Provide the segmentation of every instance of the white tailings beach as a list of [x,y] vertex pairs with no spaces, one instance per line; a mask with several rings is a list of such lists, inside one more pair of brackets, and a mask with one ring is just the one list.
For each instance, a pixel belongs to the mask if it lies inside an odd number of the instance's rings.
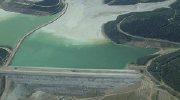
[[46,33],[50,33],[52,37],[57,37],[66,38],[68,42],[74,45],[83,44],[90,44],[100,42],[108,41],[103,34],[102,29],[103,24],[109,21],[114,20],[116,19],[118,15],[120,15],[131,12],[136,12],[151,11],[155,9],[164,7],[166,8],[170,7],[168,6],[177,0],[168,0],[163,2],[153,3],[141,3],[134,5],[113,6],[110,6],[105,4],[104,5],[102,0],[66,0],[66,1],[69,5],[66,12],[63,16],[53,23],[46,26],[36,32],[36,34],[41,32]]
[[1,9],[0,10],[0,21],[7,19],[11,17],[14,17],[18,15],[18,13],[11,12],[5,11]]

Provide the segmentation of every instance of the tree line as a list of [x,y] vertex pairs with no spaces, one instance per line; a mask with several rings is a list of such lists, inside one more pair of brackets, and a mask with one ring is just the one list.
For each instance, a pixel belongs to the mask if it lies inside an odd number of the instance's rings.
[[149,67],[148,65],[148,70],[156,79],[160,81],[164,81],[164,82],[175,90],[179,92],[180,92],[180,50],[178,51],[164,55],[159,57],[154,60],[153,61]]

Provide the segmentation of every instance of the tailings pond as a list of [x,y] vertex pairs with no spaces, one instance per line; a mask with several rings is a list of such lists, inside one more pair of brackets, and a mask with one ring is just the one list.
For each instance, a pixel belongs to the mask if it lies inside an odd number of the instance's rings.
[[12,63],[12,66],[33,67],[47,67],[68,68],[73,68],[94,69],[124,69],[126,64],[134,61],[139,57],[145,56],[146,55],[151,54],[157,51],[157,49],[150,49],[135,47],[121,45],[117,45],[110,42],[100,43],[100,44],[78,45],[72,45],[65,42],[69,40],[67,40],[62,38],[51,36],[49,34],[41,33],[35,33],[26,38],[25,40],[16,54]]
[[[101,30],[103,23],[111,20],[115,20],[119,13],[123,12],[127,13],[134,9],[135,5],[131,6],[122,6],[130,9],[122,9],[118,10],[119,8],[115,6],[115,13],[108,9],[107,15],[101,14],[105,11],[108,5],[100,4],[100,1],[95,0],[97,5],[93,7],[98,7],[98,10],[91,10],[92,6],[91,1],[87,1],[79,0],[77,4],[77,2],[73,0],[67,0],[69,5],[67,10],[65,14],[60,18],[58,20],[28,36],[23,42],[12,61],[11,66],[28,67],[45,67],[68,68],[72,68],[95,69],[124,69],[126,64],[130,62],[134,62],[138,58],[150,54],[154,53],[158,51],[157,49],[150,49],[135,47],[121,45],[117,45],[111,42],[106,38],[103,35]],[[8,45],[12,47],[16,45],[18,41],[23,35],[37,27],[53,19],[58,15],[48,16],[38,16],[18,14],[12,14],[11,17],[6,18],[7,16],[4,17],[0,16],[0,45]],[[141,7],[141,3],[139,7]],[[147,10],[151,10],[150,8]]]

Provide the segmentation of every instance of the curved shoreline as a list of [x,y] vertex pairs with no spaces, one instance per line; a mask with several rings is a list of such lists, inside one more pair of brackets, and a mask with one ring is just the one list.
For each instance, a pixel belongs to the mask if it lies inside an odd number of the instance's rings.
[[25,38],[30,35],[30,34],[35,32],[37,30],[47,25],[52,23],[58,19],[66,12],[68,5],[65,1],[66,0],[59,0],[59,2],[63,2],[61,3],[65,4],[64,8],[61,13],[62,14],[60,14],[52,20],[40,26],[39,26],[27,33],[19,39],[19,40],[12,53],[11,53],[9,58],[5,65],[2,67],[7,67],[11,62],[14,56],[20,47]]

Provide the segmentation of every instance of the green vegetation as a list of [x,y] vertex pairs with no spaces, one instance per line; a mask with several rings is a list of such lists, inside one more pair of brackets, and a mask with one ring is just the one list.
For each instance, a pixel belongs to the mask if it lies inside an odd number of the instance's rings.
[[176,2],[170,5],[171,8],[180,10],[180,0],[177,0]]
[[[109,5],[124,5],[137,4],[138,2],[138,0],[115,0],[116,1]],[[105,0],[104,1],[105,5],[106,4],[114,0]]]
[[104,3],[107,4],[113,0],[104,0]]
[[164,81],[164,82],[175,90],[179,92],[180,92],[180,84],[179,86],[180,82],[180,50],[178,51],[164,55],[159,57],[152,61],[151,65],[149,66],[148,67],[148,71],[159,81]]
[[179,32],[180,30],[179,26],[180,22],[180,16],[179,3],[180,1],[177,1],[177,2],[171,5],[171,8],[167,8],[159,9],[149,12],[137,13],[131,14],[131,16],[127,17],[121,24],[121,29],[124,31],[136,36],[141,36],[147,38],[154,38],[163,39],[175,42],[180,42],[180,36]]
[[113,0],[115,1],[111,0],[104,0],[104,3],[107,4],[108,4],[108,3],[113,1],[114,2],[109,5],[130,5],[140,3],[144,3],[157,2],[166,1],[164,0]]
[[0,95],[1,97],[5,89],[5,76],[0,75]]
[[167,42],[159,42],[161,43],[161,47],[164,48],[180,48],[180,45],[178,44],[171,43]]
[[119,22],[119,21],[128,16],[129,16],[128,13],[127,15],[116,17],[118,18],[114,21],[110,21],[105,24],[104,25],[104,31],[107,36],[114,42],[118,44],[126,42],[131,41],[131,37],[126,35],[122,33],[117,30],[117,26],[116,26]]
[[137,59],[135,63],[137,65],[145,65],[149,62],[148,61],[160,55],[157,54],[155,55],[148,55]]
[[180,35],[179,33],[180,29],[179,27],[180,19],[176,16],[180,16],[176,14],[180,14],[180,10],[176,10],[168,8],[169,9],[159,9],[151,12],[139,13],[132,14],[131,16],[126,18],[121,24],[121,29],[124,31],[136,36],[141,36],[147,38],[154,38],[163,39],[175,42],[180,42],[179,37],[180,39]]
[[104,26],[105,33],[110,39],[116,43],[122,43],[127,42],[133,40],[132,37],[125,35],[117,30],[117,24],[124,19],[120,26],[122,30],[130,34],[147,38],[154,38],[172,41],[173,42],[180,42],[180,36],[179,31],[180,33],[180,26],[179,28],[180,22],[180,0],[178,0],[170,6],[172,8],[165,8],[157,9],[153,11],[143,12],[130,13],[128,14],[118,16],[116,20],[107,22]]
[[12,50],[14,49],[10,46],[7,45],[3,46],[5,45],[0,45],[0,47],[4,47],[9,49]]
[[5,50],[4,49],[0,49],[0,67],[2,65],[5,59],[9,53]]

